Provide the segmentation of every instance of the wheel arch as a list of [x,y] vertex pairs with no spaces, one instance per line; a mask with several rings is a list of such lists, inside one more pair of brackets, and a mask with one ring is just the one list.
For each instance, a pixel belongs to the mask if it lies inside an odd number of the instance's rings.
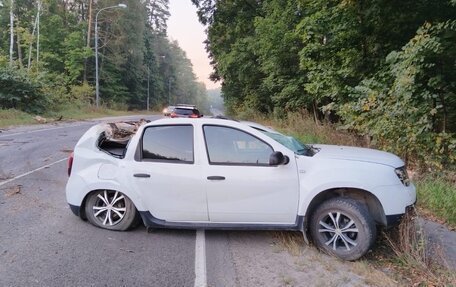
[[387,222],[385,213],[380,201],[375,195],[368,191],[360,188],[348,187],[342,187],[337,188],[332,188],[324,190],[320,192],[315,196],[312,199],[308,205],[305,214],[305,225],[304,227],[306,231],[311,217],[316,208],[323,202],[332,198],[339,197],[344,197],[353,199],[358,201],[365,205],[369,213],[372,217],[376,223],[381,225],[386,226]]

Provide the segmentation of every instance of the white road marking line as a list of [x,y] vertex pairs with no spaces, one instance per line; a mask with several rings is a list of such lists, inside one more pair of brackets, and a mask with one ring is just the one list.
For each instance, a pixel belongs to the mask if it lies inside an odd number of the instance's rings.
[[206,253],[205,242],[205,235],[204,230],[197,230],[196,234],[195,253],[195,278],[194,287],[207,287]]
[[68,126],[57,127],[44,129],[40,129],[28,131],[20,132],[15,133],[7,134],[0,135],[0,138],[12,136],[26,134],[39,132],[55,130],[59,129],[68,128],[77,127],[85,125],[88,125],[85,123],[81,124]]
[[23,177],[31,174],[37,171],[44,170],[42,169],[48,168],[54,165],[63,161],[67,160],[67,158],[62,158],[64,159],[61,159],[52,163],[43,166],[33,170],[20,175],[2,182],[0,182],[0,186],[2,186],[13,181]]

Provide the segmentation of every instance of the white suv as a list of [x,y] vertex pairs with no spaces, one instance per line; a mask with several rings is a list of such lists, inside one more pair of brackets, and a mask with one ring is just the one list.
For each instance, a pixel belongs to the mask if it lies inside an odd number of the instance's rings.
[[354,260],[365,254],[376,240],[376,225],[389,226],[398,222],[408,207],[416,202],[415,188],[408,178],[403,161],[393,154],[371,149],[325,145],[304,145],[295,139],[254,123],[212,118],[161,119],[130,129],[115,124],[94,126],[85,133],[75,147],[74,154],[69,161],[69,178],[66,189],[67,201],[75,214],[99,227],[114,230],[127,230],[141,218],[147,228],[265,229],[302,231],[305,236],[309,232],[314,243],[324,251],[346,260]]

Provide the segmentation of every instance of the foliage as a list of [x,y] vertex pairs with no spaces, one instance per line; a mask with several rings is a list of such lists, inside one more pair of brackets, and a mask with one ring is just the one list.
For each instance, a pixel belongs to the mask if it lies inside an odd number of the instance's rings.
[[[202,105],[203,109],[207,107],[207,94],[205,88],[198,83],[193,73],[191,63],[177,43],[170,42],[166,36],[169,0],[124,1],[126,9],[111,8],[118,6],[118,1],[111,0],[101,1],[84,0],[76,1],[47,0],[43,1],[15,0],[13,9],[14,15],[14,28],[13,61],[9,62],[10,34],[9,29],[0,29],[0,68],[11,66],[11,72],[4,74],[14,77],[15,86],[0,89],[3,99],[0,103],[0,108],[14,107],[20,109],[27,109],[16,100],[35,95],[47,103],[33,108],[33,112],[46,112],[66,109],[66,106],[84,107],[88,104],[94,104],[95,82],[95,30],[94,23],[98,23],[98,44],[100,99],[103,106],[133,109],[146,109],[148,89],[151,107],[157,109],[167,104],[171,98],[175,104],[183,102]],[[5,8],[0,10],[0,26],[9,28],[9,0]],[[16,92],[16,87],[23,89]],[[38,9],[39,2],[43,6]]]
[[392,52],[388,55],[386,67],[373,78],[365,80],[353,90],[353,101],[342,106],[340,110],[347,127],[372,137],[380,147],[402,155],[406,158],[411,156],[436,168],[441,169],[443,164],[456,164],[456,156],[454,152],[456,146],[456,128],[455,124],[456,116],[454,112],[456,108],[455,94],[456,82],[456,73],[454,69],[456,62],[456,53],[453,46],[456,41],[456,21],[447,21],[434,26],[428,23],[418,30],[417,35],[408,42],[400,52]]
[[84,60],[89,57],[93,55],[92,50],[84,46],[82,32],[80,31],[76,31],[67,35],[64,41],[65,61],[64,59],[65,70],[68,76],[68,82],[73,83],[78,82],[84,70]]
[[284,118],[292,111],[305,111],[311,114],[318,125],[323,121],[338,123],[341,127],[370,138],[377,147],[395,152],[406,159],[411,159],[420,166],[436,169],[453,166],[456,160],[455,148],[456,98],[455,56],[456,44],[454,29],[455,2],[447,0],[406,0],[402,1],[374,0],[353,1],[287,0],[254,1],[236,0],[223,1],[209,0],[191,0],[197,6],[200,21],[207,26],[207,47],[214,69],[212,79],[222,81],[222,91],[228,113],[245,116],[254,115],[258,112]]
[[70,94],[69,92],[70,99],[68,99],[68,102],[72,102],[79,106],[89,106],[90,103],[95,89],[86,82],[85,82],[81,85],[75,85],[70,87]]
[[26,73],[6,68],[0,68],[0,106],[3,109],[17,109],[31,113],[40,113],[45,110],[46,106],[48,103],[46,96],[41,90],[40,84],[29,77]]

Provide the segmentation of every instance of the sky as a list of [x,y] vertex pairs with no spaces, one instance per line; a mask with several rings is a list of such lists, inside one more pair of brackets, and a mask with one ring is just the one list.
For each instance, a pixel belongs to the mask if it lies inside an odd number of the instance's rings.
[[207,89],[212,89],[220,87],[220,83],[214,83],[208,79],[212,69],[209,63],[209,59],[203,43],[206,39],[206,35],[204,31],[204,27],[198,20],[196,12],[196,8],[191,2],[191,0],[170,0],[170,5],[169,6],[171,15],[168,21],[168,37],[172,40],[177,40],[181,48],[185,51],[187,56],[191,61],[193,65],[193,69],[199,81],[204,82]]

